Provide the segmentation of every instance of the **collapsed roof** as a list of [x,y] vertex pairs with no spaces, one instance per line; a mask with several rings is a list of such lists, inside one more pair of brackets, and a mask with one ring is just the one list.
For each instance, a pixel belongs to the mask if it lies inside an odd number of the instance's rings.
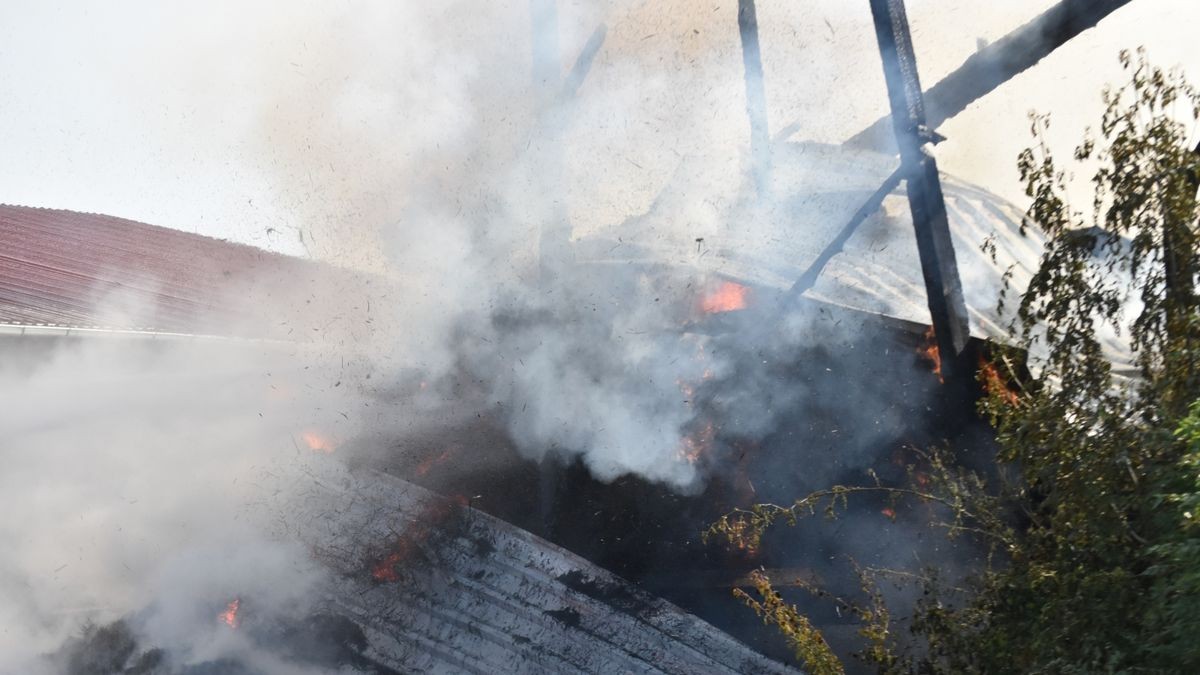
[[337,591],[331,595],[339,610],[362,624],[374,658],[401,671],[493,673],[497,672],[566,673],[581,672],[718,673],[791,673],[796,671],[760,655],[709,624],[663,600],[654,598],[580,557],[459,501],[440,497],[410,483],[375,471],[332,484],[323,480],[299,500],[293,518],[299,535],[326,563],[340,572]]
[[701,673],[784,675],[799,671],[765,657],[693,615],[652,596],[562,548],[475,509],[465,500],[443,498],[405,481],[372,470],[351,475],[332,465],[309,468],[319,475],[284,505],[278,535],[300,541],[329,572],[314,613],[306,617],[255,613],[254,597],[239,599],[211,620],[247,635],[255,650],[234,650],[199,659],[166,645],[138,644],[138,615],[112,624],[66,646],[55,658],[70,672],[157,673],[258,673],[251,660],[265,654],[293,668],[348,668],[367,673],[451,672],[484,675],[499,672],[560,674],[614,672],[690,675]]
[[[901,187],[893,189],[845,239],[842,232],[897,167],[896,157],[842,146],[808,143],[777,143],[772,149],[771,182],[766,198],[723,206],[721,231],[696,232],[680,224],[680,213],[690,211],[698,186],[708,187],[718,180],[704,164],[683,161],[675,177],[645,213],[586,236],[577,243],[581,259],[590,262],[640,262],[692,266],[785,295],[805,273],[816,276],[812,286],[797,290],[802,298],[928,326],[929,312],[910,212]],[[1035,227],[1022,228],[1024,211],[987,190],[942,173],[946,206],[973,337],[1007,342],[1014,301],[1002,315],[997,305],[1005,274],[1014,290],[1010,298],[1025,288],[1040,262],[1045,236]],[[1112,362],[1130,365],[1129,345],[1112,335],[1103,343]]]

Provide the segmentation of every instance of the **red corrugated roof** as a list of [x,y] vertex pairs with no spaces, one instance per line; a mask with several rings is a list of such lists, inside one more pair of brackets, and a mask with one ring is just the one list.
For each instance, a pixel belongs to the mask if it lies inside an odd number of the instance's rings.
[[276,254],[252,247],[111,216],[51,209],[0,205],[0,323],[153,330],[172,332],[228,334],[251,324],[253,318],[245,306],[236,310],[237,300],[252,291],[262,291],[266,298],[286,285],[313,280],[321,266],[309,261]]

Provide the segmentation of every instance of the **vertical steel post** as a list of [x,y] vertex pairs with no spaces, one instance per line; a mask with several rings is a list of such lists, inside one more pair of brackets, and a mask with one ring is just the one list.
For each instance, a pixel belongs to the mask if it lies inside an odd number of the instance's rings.
[[754,0],[738,0],[738,23],[743,57],[746,94],[746,107],[750,125],[751,155],[752,169],[756,188],[761,196],[766,186],[770,160],[770,152],[764,82],[755,3]]
[[881,53],[892,114],[893,126],[900,154],[932,321],[939,350],[948,375],[958,355],[963,351],[969,338],[968,316],[958,272],[936,160],[926,149],[936,136],[927,128],[923,98],[903,0],[870,0],[877,38]]

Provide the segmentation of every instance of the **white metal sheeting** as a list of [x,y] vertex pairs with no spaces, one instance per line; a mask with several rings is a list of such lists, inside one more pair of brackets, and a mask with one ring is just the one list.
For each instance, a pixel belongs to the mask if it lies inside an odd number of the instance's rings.
[[[679,217],[705,196],[692,187],[706,184],[706,177],[690,174],[684,165],[648,212],[581,240],[584,260],[620,259],[677,264],[739,279],[769,289],[786,290],[820,257],[867,199],[882,185],[898,164],[894,157],[817,143],[785,143],[774,146],[770,194],[762,199],[745,198],[728,205],[714,205],[721,222],[715,229]],[[943,190],[973,336],[1006,341],[1011,312],[1039,263],[1045,239],[1035,227],[1021,233],[1022,210],[987,191],[943,174]],[[803,296],[823,302],[921,324],[929,324],[925,288],[908,205],[902,185],[886,197],[881,209],[861,223]],[[1104,343],[1112,361],[1123,371],[1130,361],[1128,345],[1112,335]],[[1009,273],[1011,287],[1003,316],[997,307],[1004,274]]]

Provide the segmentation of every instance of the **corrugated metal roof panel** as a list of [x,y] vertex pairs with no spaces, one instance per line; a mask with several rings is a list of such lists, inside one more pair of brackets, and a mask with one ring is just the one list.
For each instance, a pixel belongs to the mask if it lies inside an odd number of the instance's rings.
[[315,263],[229,242],[110,216],[51,209],[1,205],[0,216],[0,323],[76,327],[97,327],[189,333],[230,331],[230,327],[253,323],[251,314],[230,301],[250,288],[261,288],[277,293],[285,282],[313,278],[318,267]]
[[[896,168],[897,158],[818,143],[782,143],[773,147],[772,194],[764,200],[738,202],[729,208],[719,231],[698,241],[680,216],[696,198],[694,184],[708,179],[687,174],[666,186],[650,211],[581,240],[582,261],[604,262],[616,259],[667,262],[735,278],[766,288],[787,289],[817,260],[859,208]],[[1023,211],[990,192],[943,174],[945,201],[972,332],[977,337],[1005,341],[1017,293],[1024,289],[1040,262],[1045,238],[1035,227],[1022,232]],[[881,209],[861,223],[804,294],[810,299],[928,326],[930,316],[908,203],[901,186],[886,198]],[[1113,336],[1104,338],[1106,353],[1122,373],[1132,370],[1128,344]],[[1004,274],[1009,274],[1014,291],[1002,317],[997,304]],[[994,244],[994,256],[982,248],[986,241]]]
[[[582,673],[627,672],[690,675],[698,673],[786,674],[798,671],[758,654],[730,636],[665,601],[649,595],[578,556],[503,521],[383,473],[369,472],[361,475],[319,480],[288,507],[292,529],[339,575],[332,598],[338,612],[362,624],[370,644],[369,658],[403,672],[530,673]],[[377,574],[381,564],[387,565],[388,574]]]

